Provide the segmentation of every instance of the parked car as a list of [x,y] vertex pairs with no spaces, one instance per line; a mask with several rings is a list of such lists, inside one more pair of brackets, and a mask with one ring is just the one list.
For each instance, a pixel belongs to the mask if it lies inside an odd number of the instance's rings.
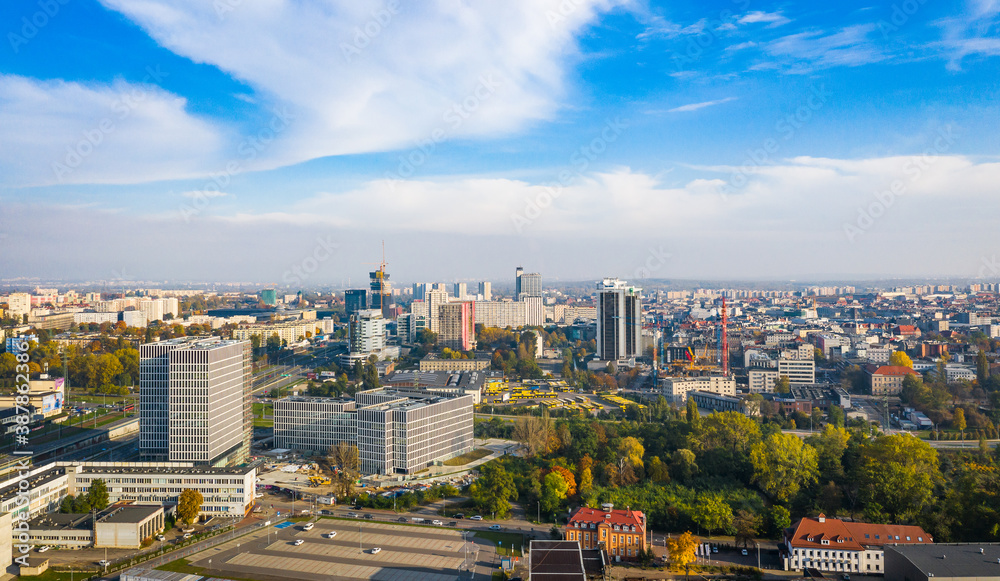
[[295,546],[299,546],[303,544],[305,540],[301,539],[296,539],[292,544]]
[[454,517],[456,519],[464,519],[464,514],[462,513],[457,513],[459,514],[455,514]]
[[471,517],[470,516],[470,520],[479,521],[483,520],[483,517],[479,515],[475,515]]
[[405,517],[400,517],[397,521],[403,523],[408,522],[408,519]]
[[163,541],[166,539],[165,535],[160,534],[155,537],[157,541]]
[[337,533],[336,531],[332,531],[325,534],[324,535],[325,538],[331,539],[336,537]]
[[842,576],[843,581],[850,581],[850,575],[845,573]]
[[192,537],[192,533],[185,533],[182,538],[186,540]]
[[108,560],[102,560],[98,562],[98,565],[105,568],[111,565],[111,562]]
[[375,547],[371,549],[371,554],[377,554],[382,551],[380,547]]
[[712,546],[712,553],[718,553],[718,547],[716,546]]
[[432,520],[431,524],[434,525],[438,526],[443,525],[443,522],[440,520],[434,519],[436,520]]
[[50,548],[49,546],[41,546],[37,548],[37,552],[41,553],[44,552],[48,551]]
[[748,555],[748,551],[747,549],[743,549],[742,548],[741,553],[743,556],[747,556]]
[[309,522],[311,523],[306,523],[302,528],[303,531],[309,531],[313,529],[314,527],[314,523]]
[[490,530],[500,530],[502,529],[501,525],[497,524],[494,524],[489,527]]

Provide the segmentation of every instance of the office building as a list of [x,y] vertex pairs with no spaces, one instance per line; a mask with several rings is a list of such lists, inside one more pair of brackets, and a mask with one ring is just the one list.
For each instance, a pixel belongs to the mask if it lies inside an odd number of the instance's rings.
[[421,313],[427,318],[429,329],[435,333],[440,333],[440,327],[439,308],[448,302],[448,294],[445,289],[435,288],[427,291],[424,303],[425,313]]
[[478,292],[480,300],[488,301],[492,300],[492,286],[490,281],[481,281],[478,286]]
[[522,301],[522,297],[542,297],[542,278],[540,273],[525,273],[522,267],[518,266],[515,272],[515,298]]
[[251,350],[249,341],[240,341],[190,337],[140,345],[140,452],[145,459],[154,460],[185,461],[216,466],[230,466],[243,463],[248,459],[252,428],[251,393]]
[[640,355],[642,322],[640,288],[631,286],[616,278],[606,278],[597,285],[598,294],[597,333],[596,343],[598,358],[603,361],[629,361]]
[[368,291],[364,289],[352,289],[345,291],[345,314],[349,317],[358,311],[368,309]]
[[356,393],[354,401],[335,398],[312,398],[290,397],[275,402],[275,446],[319,454],[326,454],[331,447],[342,441],[357,444],[359,451],[360,470],[363,475],[382,474],[412,474],[422,470],[436,460],[450,458],[471,450],[473,446],[473,396],[448,397],[429,392],[376,389]]
[[390,305],[392,292],[389,279],[390,275],[384,271],[384,266],[378,270],[370,272],[370,293],[369,308],[379,310],[385,315]]
[[263,289],[260,293],[260,299],[263,304],[267,306],[277,306],[277,294],[275,289]]
[[438,345],[460,351],[470,351],[475,349],[476,342],[475,335],[475,302],[469,301],[446,303],[438,308],[439,323],[439,332]]
[[614,509],[612,504],[604,504],[601,508],[579,507],[571,514],[567,523],[564,534],[566,540],[578,542],[584,550],[599,548],[604,549],[609,554],[611,559],[617,561],[626,561],[637,560],[647,548],[646,527],[646,517],[642,511]]
[[806,385],[815,383],[815,363],[813,359],[792,359],[783,357],[778,359],[778,376],[787,376],[791,385]]
[[903,381],[907,375],[912,375],[919,378],[919,374],[910,367],[902,366],[893,366],[885,365],[879,366],[868,364],[864,369],[868,382],[870,393],[877,396],[884,395],[897,395],[902,391]]
[[770,393],[774,391],[775,382],[779,377],[779,371],[772,369],[751,369],[748,371],[749,389],[750,393]]
[[436,353],[432,352],[419,361],[419,371],[481,371],[491,369],[492,358],[488,356],[477,356],[471,359],[443,359]]
[[688,398],[688,393],[694,391],[709,392],[727,396],[736,396],[736,381],[732,377],[718,376],[688,377],[664,377],[662,385],[662,393],[666,399],[681,406],[685,404]]
[[386,323],[382,316],[381,310],[367,309],[356,312],[349,320],[349,348],[351,352],[367,354],[381,351],[385,346]]
[[905,544],[885,546],[885,581],[1000,581],[1000,544],[993,542],[988,543],[966,543],[923,545],[909,545]]
[[821,514],[817,517],[803,518],[785,532],[784,543],[780,546],[785,570],[817,569],[823,572],[872,575],[879,575],[887,573],[884,551],[886,545],[933,544],[933,539],[920,526],[875,524],[841,521]]
[[7,297],[8,310],[7,308],[10,317],[18,319],[23,319],[23,316],[31,313],[31,295],[27,293],[12,293]]
[[454,298],[460,301],[466,300],[467,296],[467,283],[454,283],[453,288],[453,294]]
[[29,522],[30,532],[29,543],[35,545],[55,545],[66,548],[96,548],[139,549],[144,539],[149,539],[164,529],[164,509],[160,506],[132,506],[125,504],[111,506],[96,515],[96,524],[92,513],[75,514],[51,513],[37,517]]
[[426,294],[430,287],[430,283],[413,283],[412,288],[412,297],[414,301],[419,300],[426,300]]

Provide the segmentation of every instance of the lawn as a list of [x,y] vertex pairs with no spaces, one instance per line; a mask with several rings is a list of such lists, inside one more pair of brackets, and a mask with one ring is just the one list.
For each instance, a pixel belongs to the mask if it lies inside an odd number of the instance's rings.
[[493,453],[491,450],[483,448],[479,449],[476,449],[456,457],[444,461],[442,465],[451,466],[462,466],[483,458]]
[[501,556],[508,556],[513,545],[514,551],[514,556],[523,556],[523,535],[516,533],[509,533],[494,531],[475,531],[475,538],[490,541],[493,545],[497,546],[497,554]]
[[22,576],[17,578],[26,581],[71,581],[71,579],[84,579],[98,571],[94,570],[86,571],[80,570],[76,570],[72,572],[58,572],[51,569],[49,569],[40,575],[34,576]]

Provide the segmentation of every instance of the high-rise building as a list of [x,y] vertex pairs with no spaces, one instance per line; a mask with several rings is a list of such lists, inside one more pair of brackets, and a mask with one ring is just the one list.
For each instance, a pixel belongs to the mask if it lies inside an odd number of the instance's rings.
[[475,302],[470,301],[449,302],[440,306],[438,310],[439,324],[439,345],[455,350],[470,351],[475,348]]
[[486,301],[492,300],[491,281],[483,281],[479,283],[478,293],[481,295],[481,300]]
[[31,295],[27,293],[13,293],[8,296],[8,309],[10,316],[21,319],[23,315],[30,314],[31,308]]
[[277,295],[275,289],[263,289],[260,293],[260,298],[261,302],[268,306],[277,306]]
[[631,359],[640,354],[641,342],[641,288],[629,286],[625,282],[615,278],[606,278],[597,285],[598,295],[598,308],[596,346],[599,359],[606,361],[617,361]]
[[426,294],[430,286],[430,283],[413,283],[413,290],[412,292],[413,296],[413,300],[423,300],[426,298]]
[[460,300],[465,300],[467,293],[467,283],[454,283],[453,291],[453,295],[455,299]]
[[426,315],[430,330],[439,334],[440,330],[438,311],[440,306],[448,302],[448,294],[446,290],[437,288],[427,291],[425,301]]
[[357,312],[351,316],[349,324],[349,344],[350,352],[367,355],[376,352],[381,352],[385,346],[386,322],[382,316],[381,311],[373,309],[365,309]]
[[542,278],[540,273],[525,273],[522,267],[518,266],[515,272],[515,296],[516,300],[523,300],[523,297],[542,297]]
[[217,466],[233,466],[246,462],[249,456],[252,427],[251,391],[252,387],[250,342],[198,337],[185,337],[140,346],[140,452],[144,459],[155,461],[178,461]]
[[390,305],[392,292],[389,280],[390,276],[383,268],[378,269],[380,270],[370,272],[370,295],[369,308],[381,310],[384,315]]
[[358,311],[368,309],[368,291],[364,289],[352,289],[345,291],[345,314],[349,317]]

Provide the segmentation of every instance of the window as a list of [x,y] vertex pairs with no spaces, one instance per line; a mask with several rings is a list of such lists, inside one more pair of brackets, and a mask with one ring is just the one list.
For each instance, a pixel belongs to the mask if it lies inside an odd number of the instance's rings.
[[910,536],[906,536],[905,539],[906,537],[906,541],[910,541],[911,540]]
[[918,542],[922,542],[922,537],[918,537]]

